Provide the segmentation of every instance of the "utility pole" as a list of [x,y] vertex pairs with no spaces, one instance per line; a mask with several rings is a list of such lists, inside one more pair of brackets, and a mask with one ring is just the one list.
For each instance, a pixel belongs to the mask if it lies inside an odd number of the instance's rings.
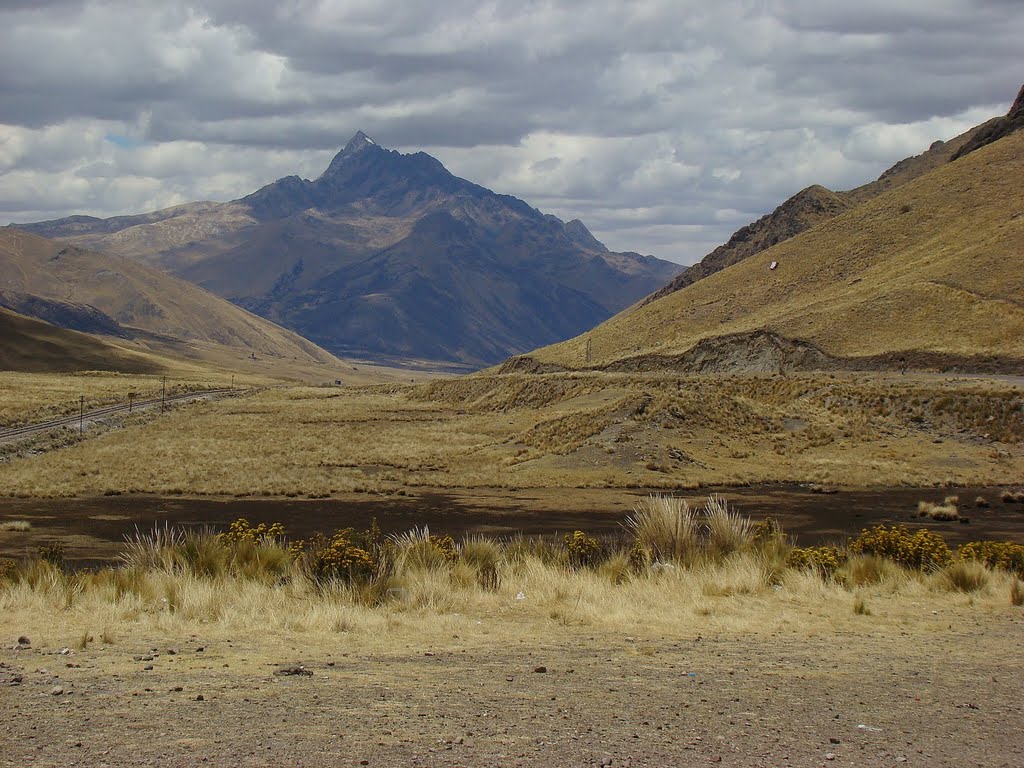
[[166,390],[166,376],[164,376],[162,380],[161,410],[161,414],[165,412]]
[[586,363],[589,365],[592,359],[592,339],[588,336],[586,343]]
[[80,398],[80,435],[84,434],[84,394]]
[[133,410],[133,401],[135,396],[135,392],[128,392],[129,408],[129,414],[131,414]]

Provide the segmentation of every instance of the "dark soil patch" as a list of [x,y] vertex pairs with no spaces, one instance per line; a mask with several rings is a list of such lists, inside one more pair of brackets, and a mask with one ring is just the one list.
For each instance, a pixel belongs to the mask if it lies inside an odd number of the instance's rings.
[[[232,521],[243,516],[251,522],[283,522],[290,537],[299,538],[344,527],[366,528],[375,517],[386,534],[426,525],[435,533],[511,536],[558,535],[578,529],[597,535],[621,535],[625,518],[648,492],[642,490],[570,489],[418,491],[416,495],[379,497],[354,494],[327,499],[225,499],[137,496],[118,496],[77,499],[0,499],[0,520],[28,520],[33,528],[26,533],[0,532],[0,556],[15,557],[32,552],[41,542],[62,541],[69,561],[83,564],[116,558],[126,535],[160,525],[225,528]],[[871,525],[900,523],[937,530],[952,544],[979,539],[1008,539],[1024,543],[1024,505],[1002,503],[999,488],[923,489],[857,489],[826,496],[797,485],[718,489],[680,492],[696,507],[711,493],[722,493],[737,510],[756,519],[775,517],[800,545],[840,542]],[[971,524],[933,521],[916,517],[917,502],[923,500],[939,503],[951,493],[961,497],[961,512]],[[974,499],[982,495],[992,506],[975,509]]]

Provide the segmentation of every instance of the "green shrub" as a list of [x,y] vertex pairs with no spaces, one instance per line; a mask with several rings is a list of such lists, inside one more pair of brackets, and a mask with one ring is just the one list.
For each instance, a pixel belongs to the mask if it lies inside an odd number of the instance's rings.
[[940,535],[926,529],[920,529],[912,533],[904,526],[893,526],[889,529],[884,525],[878,525],[871,529],[864,529],[859,536],[848,544],[848,552],[872,554],[889,559],[904,567],[917,570],[936,569],[946,566],[952,559],[952,551]]

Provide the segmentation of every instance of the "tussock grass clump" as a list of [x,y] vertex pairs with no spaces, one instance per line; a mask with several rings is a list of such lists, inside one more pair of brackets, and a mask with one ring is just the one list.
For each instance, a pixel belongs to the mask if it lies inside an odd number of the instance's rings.
[[719,496],[710,496],[705,504],[707,548],[713,556],[725,557],[748,546],[752,542],[753,524],[750,518],[739,514],[730,509],[725,499]]
[[958,560],[951,563],[935,575],[937,583],[940,587],[948,590],[969,593],[978,592],[989,584],[991,572],[983,563],[973,560]]
[[478,585],[485,590],[497,590],[501,583],[500,570],[503,559],[502,548],[499,543],[481,536],[475,536],[464,539],[458,546],[458,560],[459,564],[469,569]]
[[1020,606],[1024,605],[1024,582],[1017,578],[1014,578],[1011,583],[1010,588],[1010,603],[1015,606]]
[[21,520],[16,520],[12,521],[6,521],[0,522],[0,531],[17,532],[27,532],[31,530],[31,524],[29,521]]
[[392,537],[396,561],[400,569],[431,570],[443,568],[455,562],[459,555],[455,542],[451,536],[436,536],[431,534],[427,525],[420,528],[415,528],[406,533]]
[[948,496],[942,504],[938,504],[921,500],[918,504],[918,515],[921,517],[928,517],[934,520],[941,521],[953,521],[960,518],[958,506],[959,500],[957,496]]
[[648,497],[635,507],[633,513],[627,517],[625,525],[639,546],[648,552],[654,561],[666,563],[690,563],[700,548],[700,538],[696,516],[686,500],[657,494]]
[[891,560],[875,554],[854,554],[848,556],[844,564],[836,573],[836,580],[850,587],[861,587],[888,583],[894,585],[907,580],[908,574],[904,568]]
[[792,547],[774,519],[755,524],[751,519],[732,510],[721,496],[709,496],[699,513],[692,510],[687,501],[669,496],[652,495],[636,506],[625,522],[625,528],[632,538],[631,560],[635,568],[650,567],[666,564],[691,568],[706,562],[720,562],[734,555],[747,552],[755,552],[776,571],[783,567]]

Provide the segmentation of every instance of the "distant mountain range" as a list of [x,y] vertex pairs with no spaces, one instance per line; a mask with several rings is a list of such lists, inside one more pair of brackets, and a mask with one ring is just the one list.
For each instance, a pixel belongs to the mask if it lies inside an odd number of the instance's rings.
[[535,371],[582,368],[609,370],[748,371],[899,369],[1011,372],[1024,371],[1024,129],[1024,89],[1007,115],[989,121],[945,144],[937,141],[928,152],[897,164],[876,182],[843,194],[812,186],[787,201],[773,213],[742,229],[729,241],[634,310],[622,313],[579,337],[506,362],[504,370]]
[[340,355],[451,361],[478,366],[580,334],[664,285],[682,269],[678,265],[634,253],[610,253],[578,220],[565,223],[513,197],[498,194],[449,173],[440,162],[423,152],[409,155],[382,148],[359,131],[315,181],[288,176],[232,203],[191,203],[148,214],[102,219],[80,216],[18,227],[36,234],[143,261],[199,285]]

